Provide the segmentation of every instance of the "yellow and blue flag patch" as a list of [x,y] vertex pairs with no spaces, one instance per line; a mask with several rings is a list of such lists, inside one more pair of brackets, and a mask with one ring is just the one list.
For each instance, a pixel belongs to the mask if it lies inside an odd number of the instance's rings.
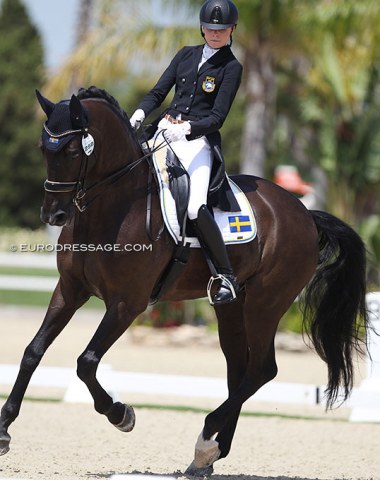
[[244,232],[248,232],[252,231],[252,226],[250,218],[248,215],[237,215],[235,216],[230,216],[228,217],[230,230],[231,233]]

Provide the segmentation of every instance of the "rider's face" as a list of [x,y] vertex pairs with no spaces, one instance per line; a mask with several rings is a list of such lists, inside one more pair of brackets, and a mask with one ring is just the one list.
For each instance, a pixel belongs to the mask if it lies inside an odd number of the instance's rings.
[[231,27],[224,29],[218,29],[218,30],[202,27],[202,30],[205,36],[205,40],[210,47],[217,49],[222,47],[226,45],[235,27]]

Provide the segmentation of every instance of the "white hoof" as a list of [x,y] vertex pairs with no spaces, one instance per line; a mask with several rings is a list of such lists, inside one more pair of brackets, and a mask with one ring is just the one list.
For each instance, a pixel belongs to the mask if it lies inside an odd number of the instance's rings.
[[196,469],[202,469],[213,465],[214,462],[219,458],[221,453],[218,442],[212,439],[208,440],[203,440],[203,436],[202,432],[199,436],[195,446],[195,453],[194,460],[192,463],[192,467]]
[[134,410],[131,406],[127,405],[124,405],[125,409],[124,415],[122,420],[119,424],[115,424],[116,428],[123,432],[128,432],[132,431],[135,425],[135,419],[136,419],[135,415]]

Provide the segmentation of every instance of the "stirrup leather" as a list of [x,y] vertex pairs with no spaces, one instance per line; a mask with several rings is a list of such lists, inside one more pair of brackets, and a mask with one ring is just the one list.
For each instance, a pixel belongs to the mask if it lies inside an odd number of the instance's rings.
[[208,283],[207,288],[207,293],[209,301],[212,306],[215,304],[213,301],[211,294],[211,289],[214,282],[218,280],[223,280],[227,285],[230,290],[232,295],[232,299],[231,301],[235,300],[237,296],[234,286],[232,283],[225,275],[221,274],[217,274],[216,276],[211,276]]

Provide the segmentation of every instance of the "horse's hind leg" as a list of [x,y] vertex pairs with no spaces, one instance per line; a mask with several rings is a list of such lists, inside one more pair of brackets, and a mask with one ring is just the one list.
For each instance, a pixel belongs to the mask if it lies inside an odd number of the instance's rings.
[[122,431],[127,432],[133,429],[135,418],[133,408],[119,402],[114,402],[111,396],[105,391],[96,378],[97,369],[101,359],[108,350],[121,335],[125,332],[137,315],[141,313],[145,307],[138,309],[128,308],[124,301],[116,301],[108,307],[106,313],[93,337],[84,352],[79,356],[77,364],[77,372],[78,376],[86,385],[94,400],[94,407],[97,412],[105,415],[112,424]]
[[[246,372],[248,362],[249,354],[247,339],[244,324],[244,310],[245,291],[240,296],[238,301],[227,306],[215,308],[218,320],[218,327],[220,343],[221,347],[226,359],[227,367],[227,378],[229,395],[231,395],[239,386]],[[228,420],[219,432],[216,438],[221,453],[219,458],[223,458],[227,456],[229,452],[239,416],[241,408],[237,408],[230,416]]]
[[[279,320],[291,303],[292,299],[284,299],[280,302],[268,301],[267,296],[259,286],[255,289],[251,283],[251,290],[246,286],[247,291],[244,306],[244,325],[247,343],[243,342],[246,354],[248,345],[249,355],[245,370],[236,375],[236,383],[235,388],[230,388],[228,399],[206,417],[204,428],[197,443],[194,461],[190,466],[188,473],[195,475],[212,472],[212,465],[217,459],[227,455],[231,444],[238,413],[243,403],[255,393],[262,386],[274,378],[277,373],[277,367],[275,359],[274,338]],[[210,452],[212,444],[214,456],[204,456],[206,446]],[[227,343],[239,337],[234,337],[231,332],[230,340],[226,337]],[[230,322],[235,323],[236,318],[230,318]],[[244,366],[241,358],[240,367]]]
[[8,433],[8,429],[11,424],[18,416],[24,395],[33,373],[36,369],[47,349],[68,323],[77,309],[87,300],[88,295],[83,294],[81,297],[78,293],[79,289],[72,293],[70,304],[66,302],[62,293],[60,281],[55,289],[43,322],[39,330],[31,342],[27,347],[22,358],[18,375],[11,392],[1,411],[0,424],[0,455],[7,453],[9,449],[9,445],[11,437]]
[[[218,319],[218,329],[221,348],[226,359],[227,367],[227,377],[229,396],[238,388],[244,376],[246,371],[249,353],[244,324],[244,316],[243,312],[245,292],[241,292],[236,302],[219,307],[215,307],[215,311]],[[212,463],[216,460],[227,456],[229,452],[239,416],[241,408],[239,405],[231,414],[218,433],[215,440],[204,440],[201,433],[196,446],[196,453],[194,462],[187,469],[186,473],[208,474],[212,472]],[[203,468],[206,463],[206,468]]]

